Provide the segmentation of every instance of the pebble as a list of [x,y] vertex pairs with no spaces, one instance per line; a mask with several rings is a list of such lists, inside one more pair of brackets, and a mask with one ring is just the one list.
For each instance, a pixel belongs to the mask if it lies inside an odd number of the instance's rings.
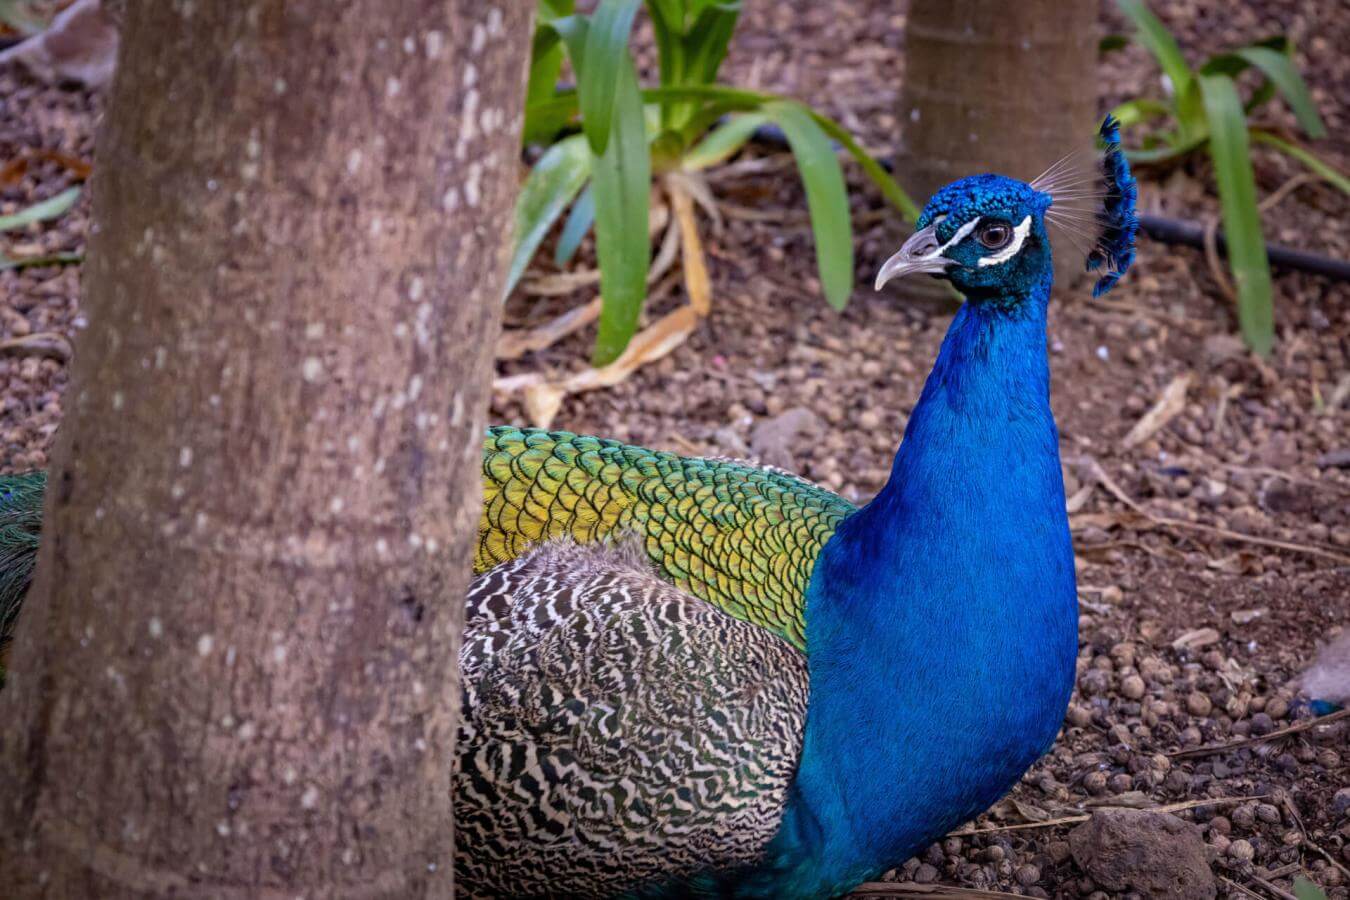
[[1208,716],[1212,709],[1212,702],[1208,696],[1198,691],[1193,691],[1186,697],[1187,709],[1190,714],[1197,716]]
[[1136,700],[1141,699],[1144,695],[1146,688],[1144,680],[1138,675],[1129,675],[1122,679],[1120,691],[1122,695],[1129,699]]
[[1238,839],[1231,842],[1227,848],[1227,855],[1235,859],[1242,861],[1251,861],[1255,856],[1255,851],[1253,846],[1247,839]]

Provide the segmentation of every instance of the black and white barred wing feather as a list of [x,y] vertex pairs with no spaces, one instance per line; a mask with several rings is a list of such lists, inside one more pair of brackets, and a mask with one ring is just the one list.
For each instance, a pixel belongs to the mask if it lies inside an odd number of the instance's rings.
[[800,750],[808,691],[805,659],[797,650],[762,628],[738,620],[656,578],[640,549],[561,544],[547,546],[479,576],[469,595],[461,663],[465,693],[454,795],[457,826],[457,888],[469,896],[605,896],[755,863],[777,828]]

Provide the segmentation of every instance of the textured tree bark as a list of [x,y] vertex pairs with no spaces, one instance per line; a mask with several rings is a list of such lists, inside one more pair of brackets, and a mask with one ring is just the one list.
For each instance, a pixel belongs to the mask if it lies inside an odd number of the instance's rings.
[[[912,0],[905,31],[905,74],[900,103],[901,132],[896,166],[904,186],[922,198],[959,177],[990,171],[1029,181],[1069,151],[1091,148],[1096,123],[1097,4],[1055,0]],[[1084,260],[1069,246],[1057,246],[1056,267],[1062,285],[1066,275],[1081,273]]]
[[98,154],[94,225],[85,280],[90,327],[80,344],[51,477],[40,561],[0,707],[0,881],[7,897],[239,896],[405,897],[450,895],[453,851],[450,779],[458,702],[457,649],[479,501],[480,445],[508,240],[532,4],[442,0],[235,0],[229,3],[131,0]]

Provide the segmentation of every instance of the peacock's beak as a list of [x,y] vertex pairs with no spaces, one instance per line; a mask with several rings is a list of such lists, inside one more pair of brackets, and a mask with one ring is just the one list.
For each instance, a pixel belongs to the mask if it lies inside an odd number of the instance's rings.
[[952,261],[941,255],[943,247],[938,243],[935,224],[914,233],[902,246],[900,250],[886,261],[879,270],[875,282],[874,289],[879,291],[885,284],[894,279],[915,273],[944,273]]

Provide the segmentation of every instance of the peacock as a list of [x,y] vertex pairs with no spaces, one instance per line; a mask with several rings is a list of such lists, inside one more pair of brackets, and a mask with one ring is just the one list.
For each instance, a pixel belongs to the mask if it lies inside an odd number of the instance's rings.
[[[1077,658],[1077,598],[1046,352],[1046,317],[1053,276],[1047,224],[1057,223],[1093,241],[1087,261],[1098,294],[1110,289],[1134,260],[1136,186],[1119,146],[1118,125],[1108,117],[1099,132],[1105,147],[1087,176],[1064,160],[1030,183],[992,174],[963,178],[938,191],[927,203],[912,235],[880,269],[875,288],[913,272],[946,279],[965,295],[909,421],[885,488],[861,508],[790,473],[727,459],[690,458],[566,432],[504,426],[487,429],[481,458],[485,495],[460,657],[463,705],[453,783],[457,890],[474,897],[827,897],[876,877],[995,802],[1054,741],[1067,706]],[[0,585],[0,612],[17,603],[28,577],[40,514],[40,481],[5,495],[3,536],[23,550],[0,558],[10,571]]]

